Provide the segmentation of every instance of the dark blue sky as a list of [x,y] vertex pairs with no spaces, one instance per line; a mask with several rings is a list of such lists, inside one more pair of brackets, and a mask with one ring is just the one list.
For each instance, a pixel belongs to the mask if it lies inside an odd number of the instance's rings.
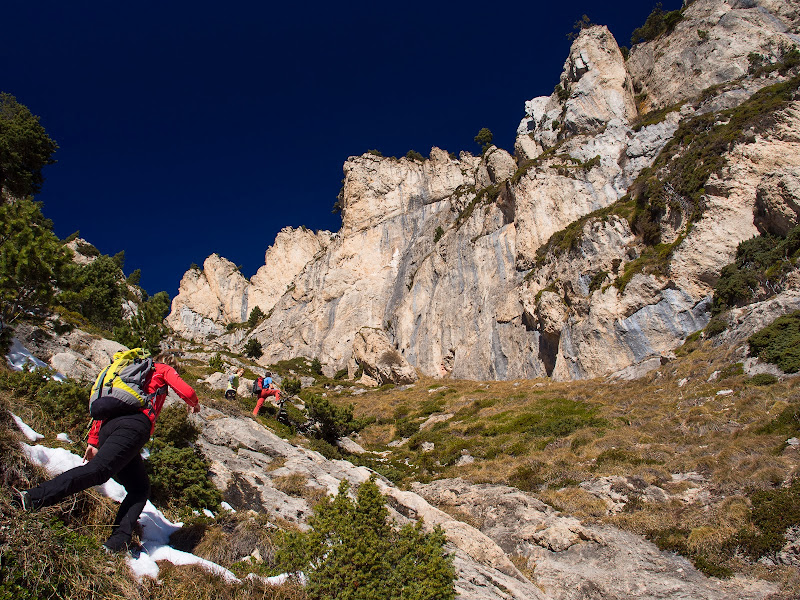
[[[247,277],[263,264],[264,252],[282,226],[337,230],[341,219],[331,211],[341,184],[343,161],[371,149],[402,157],[410,148],[427,155],[433,145],[455,152],[479,149],[472,139],[481,127],[490,127],[498,145],[511,151],[526,99],[552,93],[570,46],[566,35],[583,13],[609,27],[621,45],[629,45],[631,31],[642,24],[656,3],[628,0],[600,3],[578,0],[567,2],[335,2],[274,3],[193,1],[122,3],[6,0],[0,25],[0,90],[13,94],[35,114],[58,145],[57,164],[47,167],[40,199],[60,238],[77,230],[107,255],[126,250],[126,273],[141,267],[143,286],[151,293],[164,289],[174,296],[185,269],[216,252],[242,266]],[[680,1],[665,2],[665,11],[680,7]],[[107,218],[118,208],[120,218]]]

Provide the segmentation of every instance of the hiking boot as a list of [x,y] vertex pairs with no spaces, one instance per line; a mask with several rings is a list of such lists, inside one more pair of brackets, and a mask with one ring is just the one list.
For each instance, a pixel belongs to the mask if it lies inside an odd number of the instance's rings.
[[26,512],[30,512],[34,510],[33,502],[30,497],[27,491],[22,491],[12,487],[12,497],[11,501],[12,505],[21,510]]

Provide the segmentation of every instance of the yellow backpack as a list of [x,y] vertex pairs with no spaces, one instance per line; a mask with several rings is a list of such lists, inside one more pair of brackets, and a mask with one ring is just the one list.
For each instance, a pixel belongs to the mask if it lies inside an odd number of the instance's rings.
[[151,406],[153,398],[157,392],[146,394],[145,389],[154,369],[154,363],[148,351],[141,348],[116,352],[110,365],[99,374],[91,390],[89,401],[89,411],[94,419],[103,420],[124,414],[133,414]]

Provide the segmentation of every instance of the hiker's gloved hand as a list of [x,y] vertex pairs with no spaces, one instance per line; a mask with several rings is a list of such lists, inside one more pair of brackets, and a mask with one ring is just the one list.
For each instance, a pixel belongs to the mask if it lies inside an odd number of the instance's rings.
[[199,413],[200,411],[200,405],[198,404],[194,406],[189,406],[189,412],[192,413]]
[[87,462],[94,458],[95,455],[97,454],[98,450],[95,446],[89,445],[88,445],[83,458]]

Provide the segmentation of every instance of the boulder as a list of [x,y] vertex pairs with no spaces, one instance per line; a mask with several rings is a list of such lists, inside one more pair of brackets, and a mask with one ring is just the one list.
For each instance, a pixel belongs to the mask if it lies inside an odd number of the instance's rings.
[[388,383],[401,384],[407,384],[415,382],[418,378],[415,371],[406,360],[393,346],[384,331],[364,326],[357,334],[353,344],[353,354],[356,361],[364,370],[364,374],[370,377],[380,385]]

